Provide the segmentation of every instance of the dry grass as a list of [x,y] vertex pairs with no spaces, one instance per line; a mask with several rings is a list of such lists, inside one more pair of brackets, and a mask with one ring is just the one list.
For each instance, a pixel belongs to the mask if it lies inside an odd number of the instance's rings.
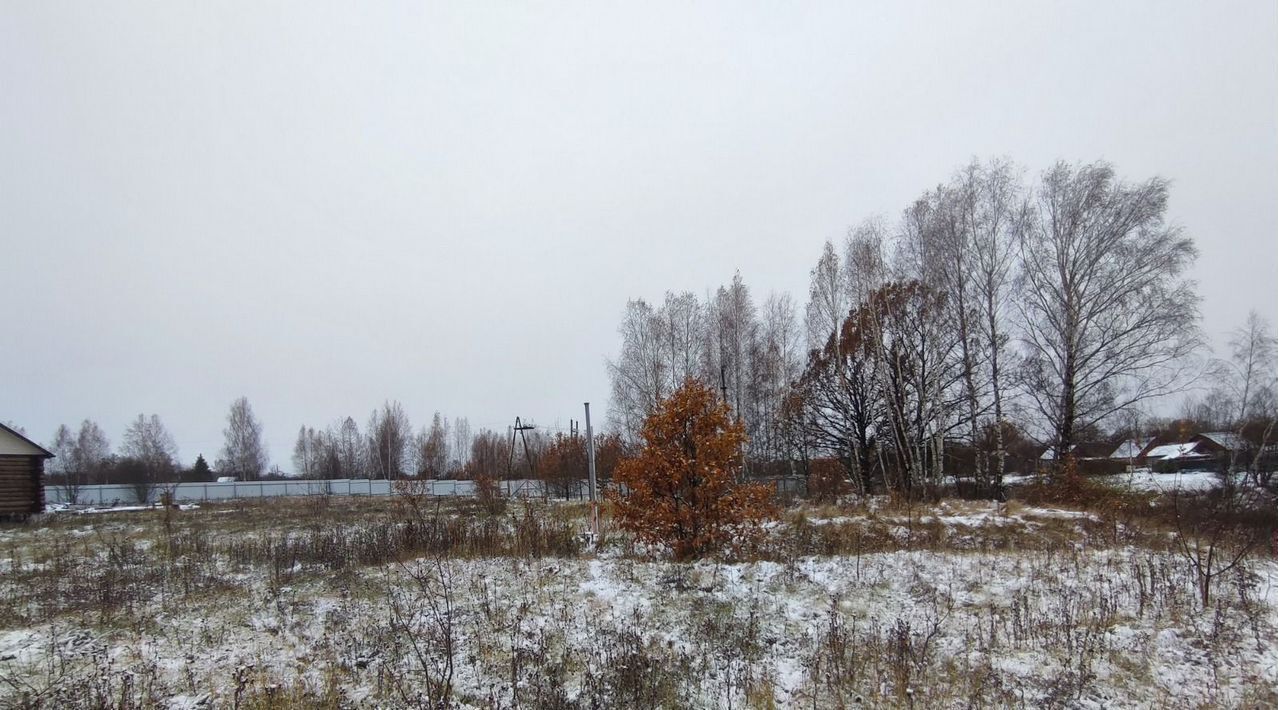
[[[1203,707],[1276,704],[1272,684],[1231,680],[1230,673],[1255,673],[1255,649],[1272,638],[1274,616],[1246,565],[1225,579],[1211,609],[1199,609],[1193,572],[1176,555],[1167,518],[1157,507],[1099,504],[1092,509],[947,500],[938,504],[894,503],[883,498],[790,509],[746,560],[679,564],[657,560],[606,524],[599,550],[587,546],[585,504],[512,503],[496,515],[467,500],[409,499],[316,498],[204,507],[167,517],[157,511],[45,518],[32,524],[0,528],[0,637],[30,634],[22,657],[0,658],[0,702],[21,707],[164,707],[173,695],[222,707],[428,707],[446,687],[446,703],[480,707],[939,707],[1063,707],[1139,699],[1147,705],[1185,705],[1188,700],[1159,679],[1160,659],[1140,654],[1163,629],[1176,629],[1209,679],[1189,700]],[[604,580],[612,597],[582,586]]]
[[271,590],[315,578],[339,576],[364,568],[433,555],[453,558],[575,556],[583,549],[575,513],[533,503],[511,505],[504,516],[480,514],[471,500],[432,501],[429,510],[410,510],[398,499],[314,498],[204,507],[167,516],[160,510],[89,516],[49,516],[34,525],[0,528],[0,555],[9,558],[0,587],[0,629],[47,622],[69,612],[96,623],[110,623],[118,616],[128,621],[140,605],[174,609],[206,596],[227,597],[250,590],[254,579],[265,577]]

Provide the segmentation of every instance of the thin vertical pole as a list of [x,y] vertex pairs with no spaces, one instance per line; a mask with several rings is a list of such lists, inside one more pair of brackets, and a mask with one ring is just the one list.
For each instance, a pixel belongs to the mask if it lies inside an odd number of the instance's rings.
[[590,403],[584,403],[586,429],[588,464],[589,488],[591,515],[591,530],[597,541],[599,531],[598,508],[596,474],[595,449],[590,416]]

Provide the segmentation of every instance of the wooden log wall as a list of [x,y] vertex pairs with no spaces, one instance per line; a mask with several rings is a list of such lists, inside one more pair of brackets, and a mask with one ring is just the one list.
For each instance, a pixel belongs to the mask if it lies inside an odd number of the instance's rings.
[[44,511],[44,491],[42,483],[43,459],[39,457],[21,456],[0,456],[0,516],[23,516]]

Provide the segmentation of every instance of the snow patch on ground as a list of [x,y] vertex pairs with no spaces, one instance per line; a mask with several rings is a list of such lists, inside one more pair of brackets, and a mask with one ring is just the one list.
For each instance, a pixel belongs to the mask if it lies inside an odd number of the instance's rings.
[[[633,634],[661,665],[652,671],[697,669],[688,704],[700,707],[745,706],[740,673],[767,680],[774,702],[781,707],[853,704],[831,696],[821,670],[830,664],[828,637],[833,627],[847,630],[854,655],[868,663],[893,663],[874,639],[899,638],[930,667],[949,668],[955,684],[981,681],[1014,688],[1021,704],[1042,707],[1065,698],[1071,707],[1238,705],[1250,689],[1278,684],[1278,562],[1255,559],[1245,574],[1220,581],[1218,609],[1198,609],[1192,573],[1175,553],[1128,547],[1092,549],[1080,537],[1077,545],[1045,551],[905,550],[850,556],[800,556],[779,561],[678,563],[628,558],[616,550],[577,559],[448,559],[439,566],[451,581],[458,653],[455,686],[463,706],[511,705],[527,678],[511,680],[511,667],[541,653],[576,653],[562,682],[570,699],[583,694],[579,675],[597,659],[586,652]],[[222,570],[248,589],[211,597],[139,599],[141,624],[100,626],[92,614],[0,631],[0,672],[46,669],[54,652],[85,665],[107,657],[115,668],[155,668],[169,708],[228,705],[237,673],[320,689],[336,673],[348,704],[383,707],[390,700],[383,681],[393,666],[389,622],[396,609],[422,599],[409,573],[434,574],[433,562],[422,560],[316,577],[295,564],[271,579],[265,571]],[[1052,521],[1094,521],[1094,514],[1057,508],[949,501],[907,515],[873,501],[865,514],[803,512],[808,525],[886,524],[908,536],[905,524],[941,524],[965,535],[971,528],[1021,526],[1029,536]],[[878,682],[856,688],[868,707],[903,704],[886,669]],[[945,689],[916,683],[909,688],[918,707],[956,704]],[[92,528],[120,523],[88,518],[70,529],[40,533],[83,540]]]
[[[1214,472],[1200,471],[1188,471],[1169,473],[1157,473],[1147,469],[1138,469],[1131,472],[1119,474],[1092,476],[1088,479],[1119,488],[1141,492],[1168,493],[1176,491],[1191,493],[1208,491],[1221,486],[1221,475]],[[1003,477],[1004,483],[1010,486],[1023,485],[1038,481],[1040,476],[1033,474],[1014,474]],[[1237,474],[1234,478],[1236,483],[1245,484],[1245,475]]]
[[[709,624],[740,632],[755,623],[763,651],[755,666],[772,677],[776,703],[783,706],[809,702],[814,691],[813,654],[834,613],[851,627],[888,629],[903,624],[917,634],[937,630],[933,650],[968,668],[989,666],[1007,682],[1021,683],[1029,703],[1039,702],[1090,649],[1090,680],[1075,704],[1080,707],[1107,707],[1116,702],[1157,703],[1165,696],[1190,705],[1212,698],[1239,698],[1249,682],[1278,683],[1278,650],[1267,640],[1276,620],[1273,606],[1278,566],[1268,561],[1255,566],[1257,597],[1271,606],[1262,613],[1266,634],[1258,639],[1242,633],[1224,649],[1214,644],[1212,615],[1157,616],[1141,612],[1132,582],[1115,577],[1149,562],[1149,551],[1119,548],[1061,557],[920,552],[894,552],[860,557],[806,557],[789,562],[682,564],[628,560],[465,560],[446,563],[456,584],[459,642],[466,654],[495,641],[477,636],[484,605],[519,615],[519,632],[512,638],[516,648],[547,632],[572,649],[587,647],[606,633],[633,629],[664,653],[697,655],[707,641],[700,635]],[[291,682],[306,678],[319,683],[326,664],[344,665],[355,679],[348,689],[354,702],[372,697],[380,656],[376,638],[388,616],[388,599],[332,596],[321,587],[303,585],[221,606],[215,601],[155,617],[156,630],[111,637],[111,656],[121,663],[140,658],[159,659],[160,671],[178,688],[188,671],[200,681],[192,691],[174,694],[169,707],[194,707],[209,699],[196,691],[203,682],[225,682],[230,670],[250,663],[256,671]],[[77,630],[43,626],[0,633],[0,659],[37,664],[50,644],[65,643]],[[508,661],[495,658],[461,666],[455,679],[460,697],[482,698],[510,692],[501,670]],[[707,680],[698,702],[711,706],[744,699]],[[1102,619],[1113,619],[1099,638],[1053,625],[1066,618],[1081,626]],[[369,572],[394,586],[402,582],[393,567]],[[1147,688],[1132,684],[1146,672],[1152,680]],[[1176,564],[1175,558],[1154,557],[1154,564]],[[995,642],[984,639],[993,624]],[[1183,610],[1191,611],[1192,589]],[[89,644],[87,635],[70,643]]]
[[[46,507],[46,513],[53,513],[83,515],[110,513],[153,511],[160,511],[163,507],[152,505],[89,506],[85,507],[70,506],[66,504],[52,504]],[[201,507],[197,504],[180,504],[174,507],[181,511],[197,510]]]

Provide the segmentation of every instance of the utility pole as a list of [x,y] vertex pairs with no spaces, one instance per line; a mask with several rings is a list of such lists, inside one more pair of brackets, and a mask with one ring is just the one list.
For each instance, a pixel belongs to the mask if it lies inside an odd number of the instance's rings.
[[[569,430],[570,438],[574,445],[578,440],[580,434],[578,421],[570,418],[570,425]],[[565,490],[565,500],[569,499],[574,492],[580,497],[581,490],[576,485],[571,485],[571,487]]]
[[591,514],[591,530],[597,545],[599,531],[598,508],[596,474],[595,448],[590,418],[590,403],[584,403],[587,444],[588,472],[588,480]]
[[508,472],[513,473],[513,462],[515,447],[515,436],[517,434],[523,446],[524,454],[529,467],[529,474],[531,478],[536,478],[535,466],[527,442],[526,437],[524,432],[535,429],[535,425],[527,424],[522,423],[520,417],[515,417],[515,424],[513,428],[509,429],[511,435],[510,440],[510,448],[508,460]]

